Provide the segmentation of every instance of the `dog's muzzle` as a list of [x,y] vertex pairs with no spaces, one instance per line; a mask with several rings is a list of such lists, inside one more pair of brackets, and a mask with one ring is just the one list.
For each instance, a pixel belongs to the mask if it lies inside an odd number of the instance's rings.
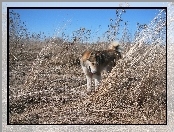
[[96,70],[92,70],[90,66],[89,65],[88,69],[90,73],[95,74],[97,71]]

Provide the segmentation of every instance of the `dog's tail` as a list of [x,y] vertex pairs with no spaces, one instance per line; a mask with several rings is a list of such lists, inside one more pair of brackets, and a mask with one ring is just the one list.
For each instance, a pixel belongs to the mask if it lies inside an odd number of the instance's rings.
[[123,49],[119,43],[120,42],[115,41],[111,43],[108,47],[109,50],[114,50],[118,52],[122,52],[123,50]]

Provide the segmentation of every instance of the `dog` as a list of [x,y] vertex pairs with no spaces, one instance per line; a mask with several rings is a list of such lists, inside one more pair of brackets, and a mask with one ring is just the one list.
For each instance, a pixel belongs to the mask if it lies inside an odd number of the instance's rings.
[[110,73],[113,67],[115,66],[116,62],[117,61],[122,58],[122,57],[121,53],[123,49],[117,41],[113,42],[109,45],[107,50],[98,51],[94,50],[87,50],[83,52],[81,57],[80,58],[80,63],[84,73],[86,75],[87,83],[87,90],[89,93],[92,89],[92,79],[96,80],[95,81],[95,91],[98,86],[99,86],[101,79],[101,72],[104,70],[109,73]]

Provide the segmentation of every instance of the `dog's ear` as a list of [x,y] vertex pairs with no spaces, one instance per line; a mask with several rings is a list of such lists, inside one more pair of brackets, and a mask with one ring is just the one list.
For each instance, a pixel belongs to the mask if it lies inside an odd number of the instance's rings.
[[96,58],[96,52],[95,51],[91,51],[88,57],[88,59],[95,58]]
[[82,55],[82,59],[84,60],[88,60],[90,58],[91,54],[91,52],[87,50],[88,51],[83,52]]

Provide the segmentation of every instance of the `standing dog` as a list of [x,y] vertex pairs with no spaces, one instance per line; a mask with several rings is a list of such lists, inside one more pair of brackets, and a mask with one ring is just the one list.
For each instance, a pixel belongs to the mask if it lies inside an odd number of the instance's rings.
[[81,66],[86,76],[87,82],[87,90],[89,93],[92,89],[91,88],[92,82],[92,78],[96,79],[95,80],[95,87],[96,89],[101,80],[101,73],[104,69],[107,72],[111,72],[112,69],[115,65],[116,61],[120,59],[121,57],[121,52],[122,48],[121,47],[118,43],[119,42],[114,42],[109,45],[107,50],[99,51],[91,50],[87,50],[83,53],[81,58],[80,59]]

